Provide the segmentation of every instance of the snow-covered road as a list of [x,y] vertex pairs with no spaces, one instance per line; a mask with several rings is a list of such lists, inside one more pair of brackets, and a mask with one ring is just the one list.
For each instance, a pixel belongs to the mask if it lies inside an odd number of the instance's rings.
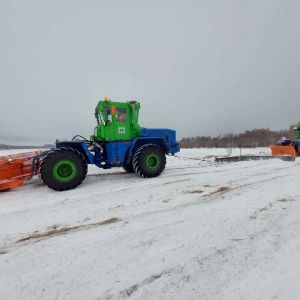
[[277,160],[216,164],[199,160],[190,160],[185,157],[200,158],[205,154],[214,154],[208,148],[181,151],[182,159],[169,156],[166,171],[158,178],[142,179],[133,174],[125,174],[122,169],[105,171],[91,168],[88,176],[82,185],[75,190],[64,192],[55,192],[42,185],[40,179],[34,179],[25,186],[15,190],[0,193],[0,299],[228,299],[297,299],[300,294],[300,186],[299,182],[300,160],[289,162]]

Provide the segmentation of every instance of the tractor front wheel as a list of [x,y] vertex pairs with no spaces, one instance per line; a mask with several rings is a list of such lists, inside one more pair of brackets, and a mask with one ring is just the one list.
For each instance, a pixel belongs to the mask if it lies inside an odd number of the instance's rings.
[[63,191],[75,188],[83,181],[86,176],[87,172],[87,162],[84,156],[78,151],[74,149],[70,148],[56,148],[49,152],[42,162],[41,167],[41,177],[44,183],[50,188],[57,191]]
[[128,163],[124,163],[122,166],[124,170],[128,173],[133,173],[134,171],[133,167],[132,162]]
[[165,170],[166,159],[164,151],[158,145],[147,144],[137,149],[133,157],[133,168],[136,173],[141,177],[145,178],[149,178],[158,176]]

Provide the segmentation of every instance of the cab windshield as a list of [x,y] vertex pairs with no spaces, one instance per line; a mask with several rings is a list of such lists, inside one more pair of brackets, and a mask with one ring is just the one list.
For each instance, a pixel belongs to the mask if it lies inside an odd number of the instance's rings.
[[104,107],[103,111],[99,110],[96,115],[97,120],[99,124],[106,124],[109,120],[109,118],[110,120],[109,115],[111,115],[111,108],[109,107]]

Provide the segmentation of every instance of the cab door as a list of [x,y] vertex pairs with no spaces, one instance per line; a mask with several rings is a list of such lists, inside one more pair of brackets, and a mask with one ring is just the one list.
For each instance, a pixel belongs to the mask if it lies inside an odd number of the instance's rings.
[[115,140],[130,140],[131,138],[130,126],[131,120],[131,115],[128,109],[128,107],[117,107],[115,113],[114,119],[115,121],[115,125],[114,132]]
[[103,115],[104,124],[101,127],[101,138],[106,141],[114,141],[115,139],[115,133],[114,128],[115,126],[114,121],[113,110],[111,106],[105,106],[102,113]]

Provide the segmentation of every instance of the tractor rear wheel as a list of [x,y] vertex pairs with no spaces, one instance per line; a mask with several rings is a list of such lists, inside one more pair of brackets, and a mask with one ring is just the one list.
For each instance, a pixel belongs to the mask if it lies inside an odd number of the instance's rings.
[[147,144],[137,149],[133,157],[133,168],[136,173],[141,177],[145,178],[149,178],[158,176],[165,170],[166,159],[164,151],[159,146],[151,144]]
[[78,151],[74,149],[70,148],[56,148],[49,152],[43,160],[41,164],[41,177],[44,183],[50,188],[57,191],[63,191],[75,188],[85,179],[87,172],[87,162],[84,156]]

